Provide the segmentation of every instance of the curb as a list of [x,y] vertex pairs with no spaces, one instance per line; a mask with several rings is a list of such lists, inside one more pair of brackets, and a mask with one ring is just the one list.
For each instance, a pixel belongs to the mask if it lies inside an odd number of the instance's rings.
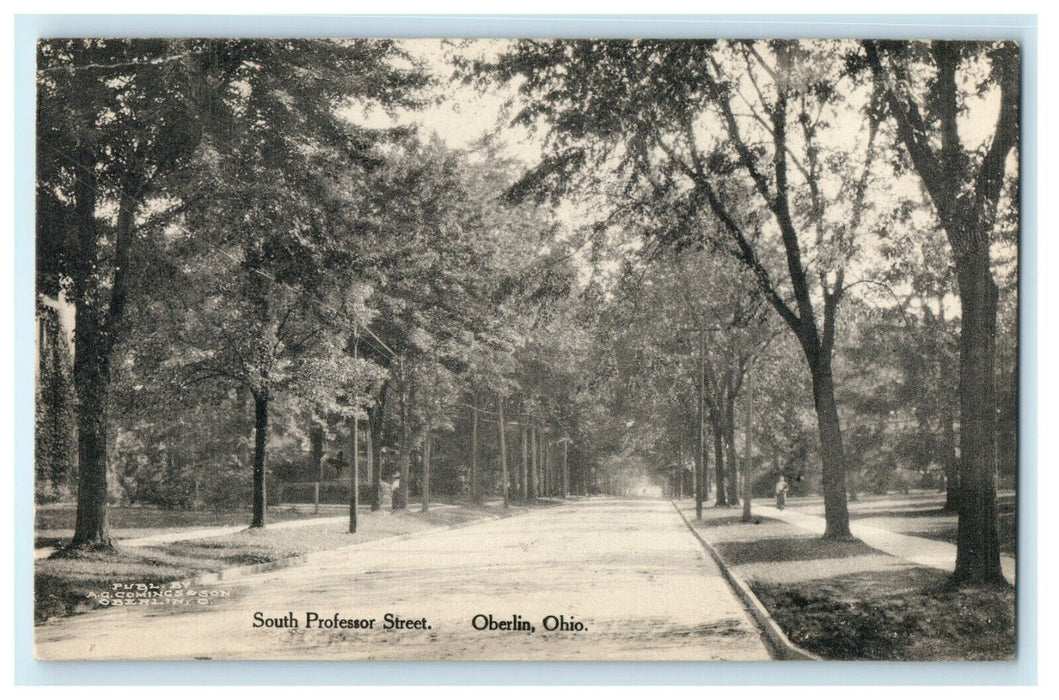
[[763,633],[775,659],[789,661],[825,661],[821,657],[803,649],[790,640],[744,580],[734,573],[718,552],[694,527],[675,502],[671,501],[676,511],[695,538],[716,563],[733,590],[737,593]]

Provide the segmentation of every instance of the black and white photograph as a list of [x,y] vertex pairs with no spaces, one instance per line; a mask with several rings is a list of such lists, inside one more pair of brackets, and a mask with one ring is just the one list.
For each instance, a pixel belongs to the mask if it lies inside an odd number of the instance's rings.
[[1018,40],[880,40],[863,39],[43,38],[35,44],[35,329],[33,599],[34,655],[39,660],[1016,661],[1019,476],[1020,129],[1023,57]]

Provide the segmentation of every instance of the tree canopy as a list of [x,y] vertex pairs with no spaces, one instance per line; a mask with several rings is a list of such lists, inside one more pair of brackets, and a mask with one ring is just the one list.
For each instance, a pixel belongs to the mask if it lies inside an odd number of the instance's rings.
[[[385,483],[400,475],[395,507],[439,497],[526,498],[626,492],[647,484],[724,507],[745,501],[782,473],[797,493],[822,492],[829,538],[849,538],[848,498],[918,484],[944,487],[960,518],[960,581],[997,579],[995,490],[1016,471],[1018,50],[1008,43],[680,40],[526,40],[499,42],[492,55],[456,50],[450,79],[411,42],[375,40],[42,40],[38,50],[37,290],[43,307],[66,298],[76,314],[72,353],[51,325],[38,414],[38,497],[78,494],[77,546],[108,547],[107,501],[248,506],[253,526],[265,526],[269,503],[316,483],[317,498],[358,462],[373,508],[381,507]],[[417,124],[461,85],[507,98],[510,120],[459,146]],[[533,134],[518,150],[504,147],[508,129]]]

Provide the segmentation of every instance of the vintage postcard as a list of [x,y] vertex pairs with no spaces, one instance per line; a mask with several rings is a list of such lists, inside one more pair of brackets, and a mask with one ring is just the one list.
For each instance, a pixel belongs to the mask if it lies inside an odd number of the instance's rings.
[[1011,660],[1015,658],[1021,52],[1017,41],[554,39],[103,39],[40,39],[36,59],[35,657],[46,660],[224,659],[357,660]]

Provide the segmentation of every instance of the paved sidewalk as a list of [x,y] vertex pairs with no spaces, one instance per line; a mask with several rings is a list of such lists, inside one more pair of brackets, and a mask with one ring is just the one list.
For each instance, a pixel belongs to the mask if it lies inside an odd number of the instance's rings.
[[[894,556],[920,565],[937,569],[951,571],[955,568],[956,556],[956,546],[947,542],[897,533],[877,527],[860,524],[853,520],[850,525],[852,534],[869,546]],[[774,507],[753,503],[753,510],[756,515],[777,519],[799,528],[823,535],[826,525],[824,517],[806,514],[790,508],[780,510]],[[1016,576],[1016,559],[1008,555],[1001,555],[1001,563],[1004,577],[1014,585]]]

